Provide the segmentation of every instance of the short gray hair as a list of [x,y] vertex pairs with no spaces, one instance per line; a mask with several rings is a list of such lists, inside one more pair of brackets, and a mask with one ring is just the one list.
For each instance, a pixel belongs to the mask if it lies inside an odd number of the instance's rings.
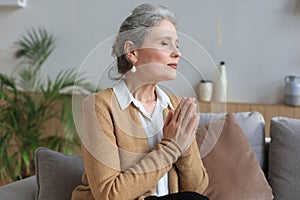
[[133,65],[128,59],[124,51],[124,45],[127,40],[133,42],[136,47],[140,47],[142,44],[147,33],[147,29],[159,24],[163,20],[167,20],[171,22],[175,27],[177,24],[177,19],[174,12],[166,6],[160,5],[155,5],[146,3],[138,6],[133,10],[131,15],[127,17],[121,25],[118,34],[115,39],[114,43],[112,47],[112,55],[117,57],[117,65],[119,74],[124,74],[131,69]]

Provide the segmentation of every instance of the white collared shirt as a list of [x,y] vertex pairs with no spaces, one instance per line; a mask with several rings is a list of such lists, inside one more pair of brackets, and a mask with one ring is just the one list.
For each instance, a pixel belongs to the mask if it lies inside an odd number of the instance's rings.
[[[147,138],[150,149],[153,149],[156,145],[156,144],[160,142],[162,138],[162,130],[164,122],[163,115],[163,110],[169,106],[174,110],[174,108],[170,101],[170,100],[166,93],[156,86],[157,101],[153,112],[151,116],[147,112],[142,103],[134,98],[128,89],[124,80],[120,80],[113,88],[113,90],[117,98],[119,104],[122,110],[126,109],[132,102],[139,111],[139,116]],[[157,186],[156,194],[153,195],[161,196],[165,195],[169,193],[168,186],[168,175],[167,173],[158,181]]]

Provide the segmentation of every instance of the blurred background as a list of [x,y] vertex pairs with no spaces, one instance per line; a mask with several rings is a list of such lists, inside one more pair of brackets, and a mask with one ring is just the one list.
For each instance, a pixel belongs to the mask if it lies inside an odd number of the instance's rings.
[[[106,0],[90,0],[86,1],[72,0],[28,0],[25,8],[10,6],[0,6],[0,72],[10,74],[15,70],[18,64],[13,55],[14,49],[13,44],[18,38],[32,27],[43,27],[55,36],[55,49],[43,67],[43,73],[55,77],[62,68],[76,67],[81,72],[86,73],[90,81],[102,87],[106,87],[110,84],[104,71],[114,64],[114,59],[110,56],[112,39],[124,18],[129,15],[134,7],[143,2],[149,2],[167,5],[175,11],[180,21],[178,28],[183,58],[179,67],[180,76],[194,90],[201,79],[213,79],[215,71],[213,66],[222,60],[226,62],[227,70],[228,91],[227,98],[228,102],[267,103],[283,103],[284,93],[284,76],[289,75],[300,75],[300,0],[294,0],[225,0],[221,1],[213,0],[208,1],[202,0],[171,1],[163,0],[142,1],[132,0],[128,1]],[[178,95],[188,95],[193,96],[195,92],[188,88],[180,81],[174,81],[171,86],[178,89]],[[96,52],[94,60],[88,56]],[[92,51],[96,47],[97,51]]]

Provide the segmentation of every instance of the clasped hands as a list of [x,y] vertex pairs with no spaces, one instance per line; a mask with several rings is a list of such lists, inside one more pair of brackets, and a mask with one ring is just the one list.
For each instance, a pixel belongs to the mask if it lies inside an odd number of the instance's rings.
[[197,105],[194,98],[185,98],[185,97],[181,99],[180,103],[176,108],[174,112],[172,111],[169,112],[165,121],[163,129],[163,137],[167,139],[169,139],[173,141],[181,148],[181,152],[185,152],[185,151],[191,144],[195,136],[199,121],[199,117],[196,113],[197,107]]

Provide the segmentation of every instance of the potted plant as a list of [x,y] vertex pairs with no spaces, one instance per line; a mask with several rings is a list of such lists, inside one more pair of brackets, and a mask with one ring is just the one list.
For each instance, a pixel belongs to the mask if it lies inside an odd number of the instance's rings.
[[[41,74],[42,66],[53,51],[54,47],[54,38],[44,29],[34,28],[20,38],[16,43],[16,49],[15,56],[20,62],[20,68],[16,73],[11,76],[0,73],[0,161],[0,180],[12,181],[27,177],[35,173],[34,158],[36,148],[43,146],[70,154],[74,153],[74,147],[78,146],[79,142],[73,123],[71,108],[71,95],[75,85],[78,92],[84,90],[91,92],[91,84],[88,83],[83,76],[77,76],[75,69],[61,70],[53,81],[49,76],[45,82]],[[49,133],[49,125],[46,124],[56,119],[56,127]]]

